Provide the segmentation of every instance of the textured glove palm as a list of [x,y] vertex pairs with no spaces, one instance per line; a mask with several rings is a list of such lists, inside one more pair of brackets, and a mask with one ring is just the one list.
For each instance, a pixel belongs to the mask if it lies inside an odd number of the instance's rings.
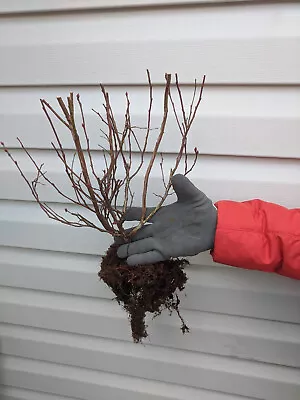
[[[194,186],[185,176],[179,174],[172,177],[172,182],[173,188],[177,196],[177,201],[158,210],[151,219],[149,224],[144,226],[132,237],[132,241],[128,244],[122,244],[117,251],[120,258],[127,258],[128,265],[135,265],[148,264],[166,260],[172,257],[178,257],[191,256],[213,248],[217,219],[217,211],[212,202],[208,197]],[[139,221],[143,210],[139,207],[132,207],[126,212],[125,221]],[[146,215],[150,214],[153,208],[148,208]]]

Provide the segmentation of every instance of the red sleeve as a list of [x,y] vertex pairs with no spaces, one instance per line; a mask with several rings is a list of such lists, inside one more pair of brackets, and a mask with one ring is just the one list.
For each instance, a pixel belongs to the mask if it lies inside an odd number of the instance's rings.
[[214,248],[211,253],[215,262],[242,268],[270,272],[274,272],[295,279],[300,279],[300,209],[296,209],[290,210],[281,206],[259,200],[244,201],[246,202],[222,201],[215,204],[218,210],[218,220]]

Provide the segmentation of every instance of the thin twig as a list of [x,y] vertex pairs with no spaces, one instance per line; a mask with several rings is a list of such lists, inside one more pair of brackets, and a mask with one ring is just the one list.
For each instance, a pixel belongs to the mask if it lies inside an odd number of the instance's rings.
[[[0,143],[16,167],[29,188],[35,200],[49,218],[73,227],[87,227],[116,236],[120,236],[126,239],[136,233],[161,207],[171,193],[172,183],[172,178],[183,161],[185,175],[189,174],[195,166],[199,155],[198,149],[194,148],[194,158],[190,166],[188,154],[188,136],[202,98],[205,76],[198,92],[197,83],[195,79],[192,99],[186,112],[182,93],[177,73],[175,76],[175,83],[174,87],[179,100],[179,110],[175,105],[171,91],[171,75],[166,73],[164,91],[162,120],[149,160],[146,165],[141,199],[142,205],[142,215],[138,226],[128,233],[123,227],[124,217],[126,209],[132,206],[135,194],[132,190],[132,181],[140,172],[145,163],[146,155],[149,150],[150,133],[158,128],[151,128],[153,99],[153,86],[149,70],[147,70],[147,76],[149,92],[149,102],[146,127],[139,127],[132,124],[129,96],[126,92],[126,105],[123,129],[119,130],[116,121],[108,92],[100,85],[104,102],[103,106],[105,111],[103,115],[93,109],[105,127],[100,129],[108,147],[99,145],[104,161],[104,168],[99,176],[96,170],[83,108],[79,94],[76,97],[81,119],[81,129],[78,130],[75,119],[75,108],[73,92],[71,92],[65,102],[61,97],[57,98],[60,112],[56,111],[46,100],[41,99],[41,106],[50,125],[55,138],[55,143],[51,142],[54,153],[61,162],[75,195],[69,195],[47,176],[43,162],[40,166],[25,147],[20,139],[18,139],[21,147],[35,168],[36,174],[33,180],[29,180],[4,144]],[[160,146],[165,133],[169,110],[169,100],[177,125],[180,139],[180,143],[173,166],[170,170],[168,175],[165,175],[163,154],[160,150]],[[41,200],[38,192],[40,185],[48,185],[72,205],[83,208],[97,217],[98,223],[92,221],[80,213],[66,208],[65,212],[72,220],[62,215]],[[162,194],[155,194],[159,200],[150,215],[146,216],[147,198],[150,176],[159,152],[161,159],[159,163],[164,190]],[[70,162],[63,145],[62,138],[55,125],[53,118],[62,124],[71,135],[75,152]],[[135,130],[146,130],[142,143]],[[86,144],[86,151],[83,150],[79,132],[83,132],[83,137]],[[137,150],[140,157],[136,165],[133,155]],[[75,162],[77,156],[79,162],[78,171],[75,170]],[[123,172],[120,176],[119,166]],[[120,200],[122,196],[122,205]]]
[[150,173],[154,163],[160,144],[164,134],[168,115],[168,102],[170,89],[171,79],[171,74],[166,74],[165,79],[166,79],[166,83],[164,95],[164,112],[159,134],[154,147],[153,152],[146,171],[144,181],[142,197],[142,213],[140,223],[143,223],[146,213],[146,202],[148,186],[149,179]]

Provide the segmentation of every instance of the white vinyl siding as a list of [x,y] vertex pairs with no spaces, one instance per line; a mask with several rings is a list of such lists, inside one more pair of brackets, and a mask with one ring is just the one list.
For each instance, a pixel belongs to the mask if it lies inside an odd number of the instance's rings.
[[[158,101],[161,97],[164,72],[178,73],[186,94],[191,94],[193,79],[208,76],[202,103],[191,133],[190,147],[198,146],[201,156],[190,178],[215,201],[222,199],[243,200],[258,198],[291,207],[300,207],[300,4],[296,2],[216,1],[98,0],[64,1],[1,1],[0,7],[0,140],[5,142],[30,177],[35,176],[32,167],[17,145],[16,137],[20,137],[38,161],[44,162],[48,173],[62,186],[67,181],[51,147],[52,134],[38,100],[43,97],[53,104],[56,96],[66,96],[71,90],[81,95],[94,154],[99,160],[97,120],[90,109],[101,106],[99,82],[106,84],[120,121],[124,111],[124,92],[128,91],[132,101],[132,115],[137,125],[144,125],[147,109],[146,69],[150,69]],[[149,337],[142,346],[132,343],[128,321],[124,311],[112,300],[113,294],[97,277],[101,257],[111,242],[111,238],[93,231],[71,228],[48,220],[36,204],[13,164],[4,153],[0,154],[0,399],[8,400],[300,400],[300,283],[283,277],[214,264],[207,253],[193,257],[187,271],[189,278],[186,291],[182,296],[182,313],[191,329],[190,334],[182,335],[177,317],[166,314],[149,323]],[[175,121],[171,118],[163,145],[166,167],[171,166],[178,144]],[[48,188],[41,187],[41,198],[60,210],[66,207],[60,196]],[[153,125],[159,125],[162,110],[161,103],[156,100],[153,112]],[[160,171],[156,170],[151,181],[153,192],[160,184]],[[140,191],[142,174],[136,183],[136,192]],[[71,150],[71,142],[65,139],[65,147]]]

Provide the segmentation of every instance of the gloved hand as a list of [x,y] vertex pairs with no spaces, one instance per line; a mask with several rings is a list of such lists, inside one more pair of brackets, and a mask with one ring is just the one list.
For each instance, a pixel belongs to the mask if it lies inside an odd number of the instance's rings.
[[[191,256],[213,248],[217,221],[217,210],[210,199],[193,185],[184,175],[179,174],[172,177],[172,182],[173,188],[177,196],[177,201],[172,204],[164,206],[156,212],[149,222],[152,223],[142,227],[132,238],[131,243],[120,245],[117,255],[121,258],[127,258],[128,265],[135,265],[148,264],[166,260],[170,258]],[[140,221],[142,209],[139,207],[132,207],[126,212],[125,221]],[[148,216],[154,208],[147,208],[147,214]]]

